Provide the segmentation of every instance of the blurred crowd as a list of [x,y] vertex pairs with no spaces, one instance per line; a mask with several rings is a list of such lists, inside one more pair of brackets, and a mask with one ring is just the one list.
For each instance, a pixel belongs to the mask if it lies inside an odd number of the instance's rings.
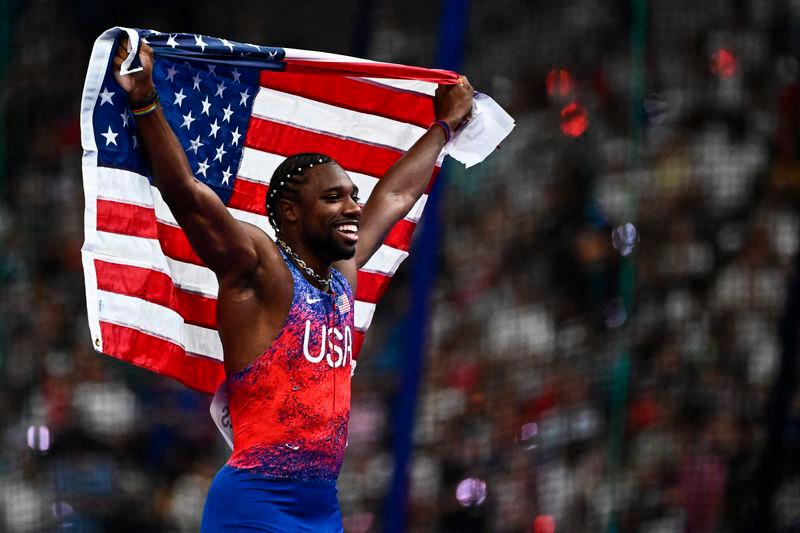
[[[780,370],[782,346],[778,331],[800,242],[800,2],[793,0],[707,0],[701,7],[686,0],[653,1],[640,21],[626,1],[472,2],[463,72],[513,114],[518,127],[486,162],[467,171],[453,161],[446,169],[438,283],[431,291],[430,327],[416,417],[410,491],[410,532],[545,532],[619,531],[643,533],[741,531],[756,505],[753,485],[766,440],[767,402]],[[306,33],[265,34],[269,27],[209,26],[215,8],[201,3],[186,23],[168,9],[146,24],[112,19],[107,12],[89,24],[80,14],[95,3],[36,0],[12,8],[11,58],[1,89],[7,153],[0,208],[0,405],[3,445],[0,449],[0,531],[197,531],[208,484],[229,453],[207,413],[210,399],[157,376],[94,353],[89,340],[80,253],[83,223],[78,101],[92,40],[106,26],[126,24],[209,33],[247,41],[349,53],[347,37],[322,37],[325,20],[308,20]],[[391,407],[403,366],[409,265],[403,266],[378,311],[354,377],[349,446],[338,486],[347,532],[380,531],[384,497],[393,474]],[[376,1],[369,58],[433,66],[437,22],[420,1],[402,7]],[[800,395],[794,393],[784,434],[789,445],[772,507],[780,532],[800,531]],[[258,13],[259,6],[246,4],[237,21]]]

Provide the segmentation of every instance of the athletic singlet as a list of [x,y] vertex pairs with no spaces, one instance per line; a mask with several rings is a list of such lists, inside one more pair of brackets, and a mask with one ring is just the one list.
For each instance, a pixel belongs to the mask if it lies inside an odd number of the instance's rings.
[[293,298],[286,322],[271,345],[247,367],[227,377],[228,400],[233,430],[234,450],[227,464],[235,468],[251,470],[272,478],[319,482],[335,484],[342,462],[346,444],[349,413],[354,321],[353,294],[345,277],[334,268],[330,294],[322,292],[307,281],[293,262],[281,252],[293,278]]

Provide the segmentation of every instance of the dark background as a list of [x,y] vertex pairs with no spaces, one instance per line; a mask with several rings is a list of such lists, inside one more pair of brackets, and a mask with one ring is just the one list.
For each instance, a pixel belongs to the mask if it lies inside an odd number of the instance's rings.
[[[792,285],[800,238],[798,157],[800,4],[792,0],[531,1],[471,2],[461,70],[516,117],[517,129],[487,161],[467,171],[451,161],[444,181],[438,282],[430,286],[431,310],[422,379],[416,406],[408,515],[408,531],[545,531],[550,516],[559,532],[800,531],[800,397],[796,389],[798,289]],[[80,255],[83,201],[78,113],[82,85],[94,37],[114,25],[208,34],[245,42],[319,50],[437,68],[441,2],[124,2],[9,1],[0,6],[0,432],[0,531],[197,531],[208,483],[229,453],[208,415],[208,397],[93,352],[87,326]],[[338,485],[347,532],[381,531],[394,461],[393,407],[402,378],[412,253],[377,312],[354,377],[350,443]],[[614,239],[612,232],[630,222],[638,237]]]

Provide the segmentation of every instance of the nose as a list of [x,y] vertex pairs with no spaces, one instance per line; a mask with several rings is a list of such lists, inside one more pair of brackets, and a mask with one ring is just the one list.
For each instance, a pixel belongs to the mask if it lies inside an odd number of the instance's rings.
[[355,201],[352,197],[348,196],[348,199],[345,205],[344,212],[348,216],[356,218],[360,218],[362,210],[361,206]]

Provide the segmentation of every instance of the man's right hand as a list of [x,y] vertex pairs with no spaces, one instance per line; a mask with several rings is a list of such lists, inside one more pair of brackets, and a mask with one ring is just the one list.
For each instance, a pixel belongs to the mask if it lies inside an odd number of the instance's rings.
[[140,40],[139,53],[139,57],[143,70],[123,76],[120,72],[122,62],[128,57],[130,45],[127,36],[124,35],[117,49],[116,55],[113,61],[115,79],[127,94],[129,100],[135,102],[145,100],[154,90],[154,84],[152,79],[153,59],[153,49],[147,44]]

